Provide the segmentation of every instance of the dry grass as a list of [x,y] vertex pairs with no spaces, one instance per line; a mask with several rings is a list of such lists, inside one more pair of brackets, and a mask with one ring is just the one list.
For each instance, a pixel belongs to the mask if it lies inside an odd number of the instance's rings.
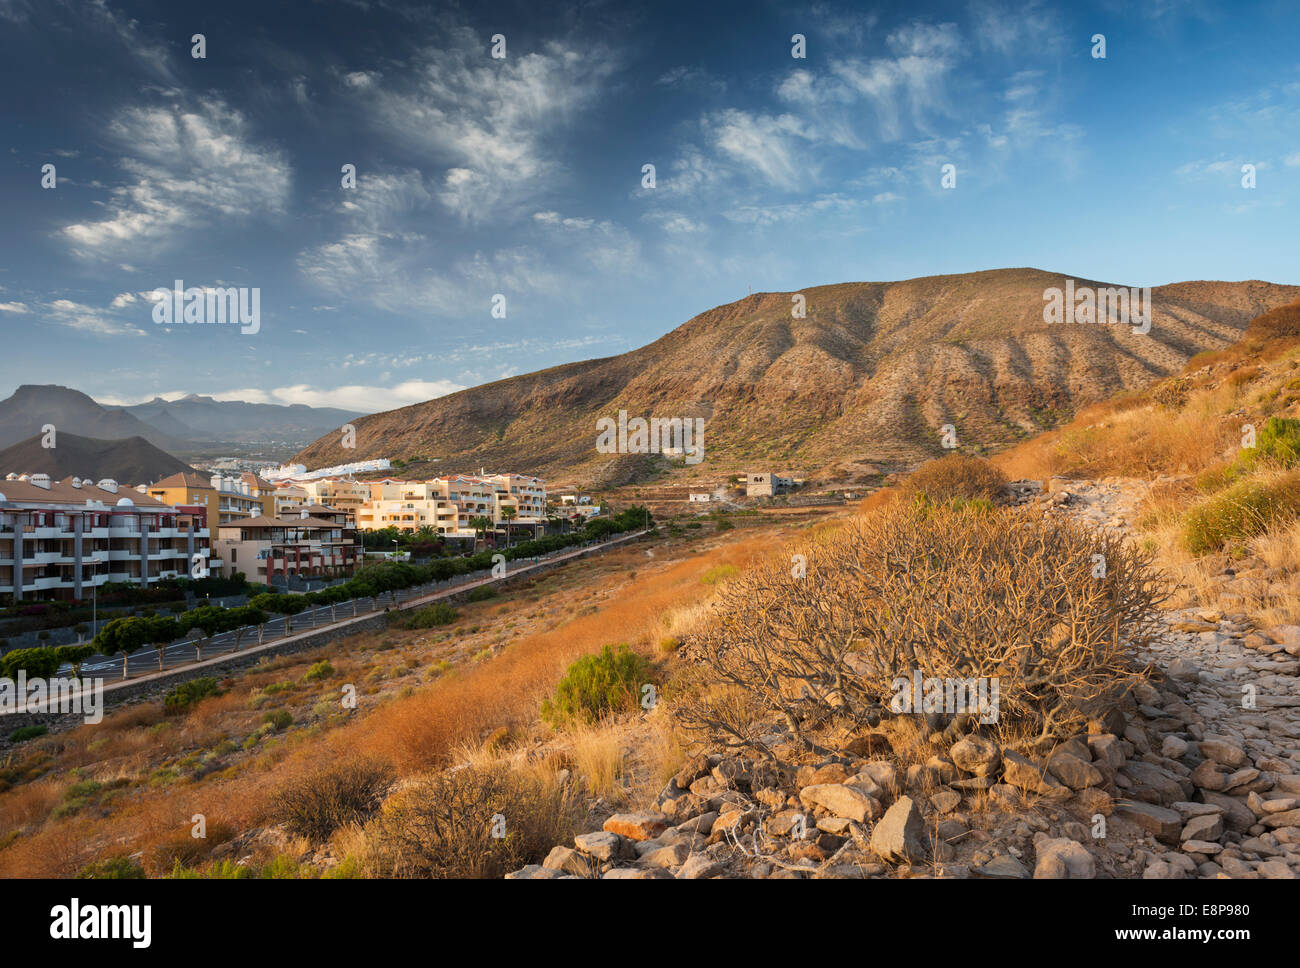
[[[638,548],[612,552],[585,566],[568,566],[545,585],[548,606],[529,630],[511,635],[508,646],[476,663],[466,663],[500,627],[491,624],[520,613],[488,619],[484,631],[443,639],[440,633],[391,631],[344,640],[318,652],[278,658],[242,674],[226,696],[206,700],[185,716],[163,718],[159,704],[142,704],[110,715],[104,722],[28,743],[23,756],[47,750],[46,779],[23,782],[0,794],[0,830],[20,832],[16,840],[0,848],[0,876],[72,876],[89,861],[149,849],[188,829],[193,813],[241,831],[272,820],[273,796],[281,786],[318,768],[319,764],[359,754],[389,764],[401,778],[450,765],[457,746],[477,743],[501,725],[526,730],[573,660],[611,642],[627,641],[651,656],[664,634],[664,615],[677,615],[673,626],[684,633],[692,627],[691,608],[714,593],[699,577],[710,568],[722,565],[744,566],[770,543],[763,533],[743,537],[718,536],[680,562],[649,561]],[[288,705],[302,724],[220,759],[221,768],[199,780],[184,772],[161,784],[149,778],[162,766],[201,754],[227,738],[238,741],[256,728],[263,712]],[[134,782],[108,810],[89,809],[61,819],[49,818],[72,780],[65,771],[77,765],[107,777],[127,776]],[[567,600],[586,593],[595,581],[602,592],[599,611],[545,629]],[[302,684],[301,677],[312,663],[327,656],[339,673],[326,684]],[[449,671],[430,682],[419,659],[432,651],[455,660]],[[352,716],[338,711],[339,686],[355,682],[362,703]],[[315,704],[334,708],[324,719],[308,713]],[[287,683],[291,687],[266,699],[265,689]],[[413,667],[405,679],[391,674],[409,662]],[[485,620],[486,610],[457,624]],[[371,683],[366,679],[378,670],[384,677]]]

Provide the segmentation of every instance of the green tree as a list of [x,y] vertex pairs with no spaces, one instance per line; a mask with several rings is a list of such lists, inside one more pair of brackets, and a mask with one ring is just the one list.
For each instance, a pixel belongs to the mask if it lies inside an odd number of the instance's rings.
[[192,610],[179,620],[179,626],[182,634],[192,635],[196,654],[196,661],[201,661],[201,650],[212,637],[236,627],[232,624],[235,620],[231,610],[215,606],[204,605]]
[[66,663],[71,667],[72,679],[81,680],[81,669],[86,659],[96,652],[95,646],[91,644],[62,645],[55,650],[56,655],[60,664]]
[[129,657],[145,644],[141,623],[148,620],[132,617],[112,619],[103,626],[94,638],[93,643],[98,652],[106,656],[122,655],[123,659],[123,679],[127,678]]
[[517,516],[517,509],[513,507],[508,506],[501,509],[501,516],[506,525],[506,548],[509,549],[511,542],[511,523]]
[[25,670],[28,678],[50,678],[57,672],[60,662],[56,655],[56,650],[46,647],[36,647],[11,651],[0,658],[0,676],[15,680],[20,670]]
[[468,521],[475,534],[475,541],[473,550],[476,554],[479,549],[479,539],[482,538],[485,540],[487,531],[492,528],[493,521],[489,517],[483,516],[475,516]]
[[182,630],[180,624],[175,618],[159,616],[140,620],[145,623],[143,634],[147,642],[156,652],[160,672],[164,667],[164,657],[166,646],[182,636]]

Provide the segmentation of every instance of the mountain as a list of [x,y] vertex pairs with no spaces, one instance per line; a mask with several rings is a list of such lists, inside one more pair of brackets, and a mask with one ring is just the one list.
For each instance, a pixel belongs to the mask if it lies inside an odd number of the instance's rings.
[[304,405],[255,404],[238,401],[218,401],[208,396],[192,394],[171,402],[158,396],[146,403],[120,408],[125,412],[161,430],[196,441],[258,443],[276,441],[307,442],[323,434],[337,431],[344,424],[355,420],[360,414],[332,408],[316,408]]
[[[792,318],[792,293],[759,293],[702,313],[651,344],[618,356],[569,364],[468,389],[427,402],[357,419],[356,449],[343,450],[338,434],[327,434],[293,458],[311,467],[379,457],[400,458],[435,473],[469,472],[483,466],[607,486],[650,476],[666,462],[641,456],[611,457],[595,453],[597,417],[615,417],[620,409],[639,417],[703,417],[706,421],[704,469],[722,472],[791,468],[833,477],[838,465],[856,462],[910,463],[940,452],[940,428],[953,424],[961,449],[992,451],[1066,420],[1080,407],[1176,373],[1193,354],[1233,344],[1256,315],[1300,297],[1300,287],[1261,282],[1185,282],[1151,288],[1151,331],[1141,336],[1118,324],[1044,323],[1045,292],[1066,287],[1067,277],[1029,267],[878,283],[848,283],[805,289],[806,318]],[[1114,284],[1075,278],[1074,287],[1102,288]]]
[[129,413],[102,407],[87,395],[71,388],[57,385],[22,385],[8,398],[0,402],[0,447],[7,447],[42,431],[44,425],[54,425],[57,445],[65,431],[73,430],[87,437],[102,439],[116,439],[142,437],[156,447],[171,450],[183,447],[186,441],[157,428]]
[[56,480],[71,476],[100,480],[111,478],[123,484],[151,483],[176,472],[192,470],[188,465],[154,446],[143,437],[135,436],[124,439],[96,439],[82,436],[59,430],[52,448],[42,446],[43,435],[39,434],[0,451],[0,480],[8,473],[46,473]]

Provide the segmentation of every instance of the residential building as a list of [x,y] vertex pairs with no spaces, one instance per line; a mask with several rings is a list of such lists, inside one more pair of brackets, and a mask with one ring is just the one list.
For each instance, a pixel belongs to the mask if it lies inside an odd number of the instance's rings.
[[172,577],[199,575],[222,564],[210,558],[207,507],[200,505],[170,505],[106,479],[95,482],[74,477],[55,483],[46,474],[10,475],[0,483],[0,596],[11,596],[15,602],[27,598],[75,600],[89,597],[92,588],[111,582],[125,582],[147,586]]
[[272,498],[273,502],[273,517],[282,517],[295,512],[309,504],[314,503],[313,499],[305,487],[285,482],[276,485]]
[[252,517],[274,515],[274,486],[251,472],[245,472],[237,477],[206,476],[194,471],[187,471],[171,475],[149,486],[148,495],[164,504],[207,507],[209,520],[217,526]]
[[357,511],[356,523],[359,530],[382,530],[391,526],[407,532],[429,527],[444,535],[466,537],[474,534],[473,519],[486,516],[497,527],[506,521],[505,508],[513,510],[512,526],[540,527],[546,519],[546,489],[541,479],[515,474],[477,476],[461,475],[424,481],[405,481],[388,478],[367,483],[371,493],[370,499]]
[[782,477],[770,472],[752,473],[745,475],[746,497],[773,496],[790,490],[803,480],[792,477]]
[[337,477],[293,481],[293,483],[304,488],[312,502],[330,507],[348,514],[350,523],[355,526],[357,513],[371,495],[368,483]]
[[214,549],[228,573],[243,572],[249,581],[270,585],[278,578],[329,578],[350,576],[364,557],[357,531],[348,522],[346,512],[309,504],[293,514],[282,517],[263,516],[241,520],[219,527]]

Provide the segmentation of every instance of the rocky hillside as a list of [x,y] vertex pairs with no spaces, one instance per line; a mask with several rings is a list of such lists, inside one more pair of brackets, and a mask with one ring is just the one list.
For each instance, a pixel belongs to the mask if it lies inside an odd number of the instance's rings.
[[[715,472],[754,464],[796,468],[813,475],[846,461],[911,462],[939,452],[939,427],[952,423],[964,448],[990,450],[1053,426],[1080,407],[1177,372],[1193,354],[1233,344],[1255,316],[1300,296],[1300,287],[1259,282],[1189,282],[1155,287],[1151,332],[1135,335],[1128,326],[1044,323],[1044,290],[1065,287],[1065,277],[1034,269],[1011,269],[884,283],[850,283],[806,289],[806,318],[793,319],[791,293],[761,293],[705,312],[645,347],[614,357],[570,364],[496,382],[412,406],[358,419],[356,449],[343,450],[338,433],[324,436],[294,458],[312,467],[375,457],[414,459],[416,472],[463,472],[489,466],[601,485],[617,485],[651,475],[663,460],[596,454],[596,419],[626,409],[630,416],[701,417],[707,421],[705,459]],[[1111,285],[1079,278],[1078,287]]]
[[[1241,580],[1277,582],[1281,577],[1251,558],[1230,564],[1225,557],[1217,568],[1224,591],[1216,608],[1169,609],[1160,617],[1160,632],[1136,658],[1153,672],[1116,708],[1088,723],[1087,731],[1041,754],[1019,752],[977,732],[926,751],[900,748],[885,730],[864,730],[845,757],[804,756],[792,765],[767,763],[722,752],[692,756],[652,803],[639,812],[613,814],[597,829],[553,848],[544,860],[506,876],[518,879],[797,878],[1165,879],[1206,878],[1296,879],[1300,874],[1300,625],[1261,626],[1238,608]],[[1151,486],[1134,479],[1070,480],[1012,483],[1015,502],[1126,534]],[[1242,701],[1247,683],[1259,693],[1252,705]]]

